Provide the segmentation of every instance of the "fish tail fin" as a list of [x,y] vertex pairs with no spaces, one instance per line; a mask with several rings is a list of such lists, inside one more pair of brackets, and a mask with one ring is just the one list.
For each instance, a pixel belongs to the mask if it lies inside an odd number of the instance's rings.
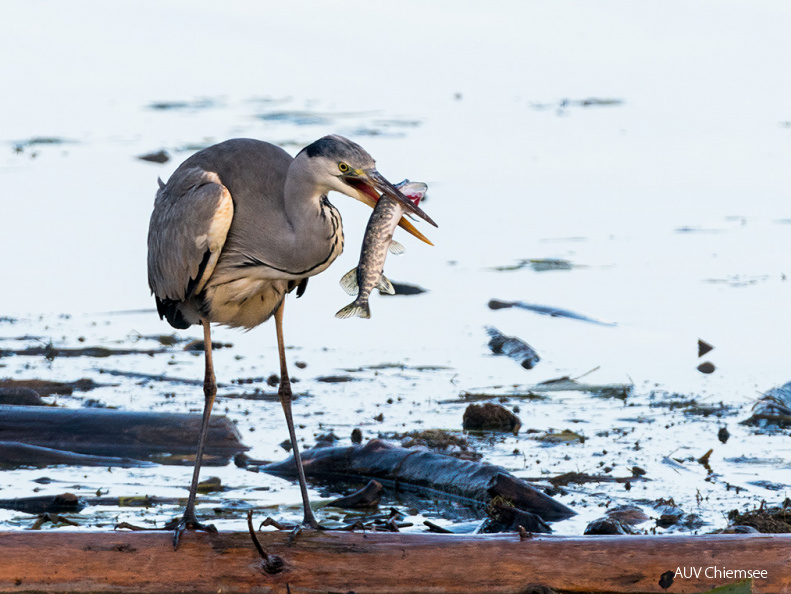
[[377,287],[380,293],[386,293],[391,295],[395,295],[395,290],[391,282],[382,274],[379,283]]
[[359,317],[367,319],[371,318],[370,311],[370,307],[368,303],[355,301],[338,311],[335,315],[336,318],[343,319],[354,317]]
[[350,295],[354,295],[358,294],[359,290],[357,279],[357,268],[353,268],[341,278],[340,283],[341,287]]

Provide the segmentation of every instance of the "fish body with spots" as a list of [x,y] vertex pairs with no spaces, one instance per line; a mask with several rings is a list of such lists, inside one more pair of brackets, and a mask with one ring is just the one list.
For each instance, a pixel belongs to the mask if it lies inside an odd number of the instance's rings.
[[[370,306],[368,300],[373,290],[377,289],[382,293],[394,294],[393,286],[383,274],[384,266],[388,251],[400,255],[404,250],[400,243],[393,240],[393,234],[406,210],[400,203],[383,194],[377,202],[366,228],[358,266],[347,273],[340,281],[342,287],[350,294],[357,294],[357,299],[336,313],[336,317],[343,319],[353,317],[370,318]],[[404,195],[417,205],[426,193],[427,184],[405,180],[396,186]]]

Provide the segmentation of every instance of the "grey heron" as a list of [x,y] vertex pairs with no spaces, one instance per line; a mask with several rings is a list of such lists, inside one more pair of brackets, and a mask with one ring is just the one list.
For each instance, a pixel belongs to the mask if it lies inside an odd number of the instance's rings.
[[[334,190],[374,206],[381,191],[402,203],[407,211],[437,225],[376,170],[374,160],[359,144],[333,134],[313,142],[292,158],[285,150],[267,142],[250,139],[232,139],[201,150],[182,162],[165,184],[160,180],[148,233],[148,278],[159,315],[179,330],[195,324],[202,324],[205,344],[204,409],[189,497],[184,514],[174,529],[173,542],[176,549],[184,529],[214,530],[213,526],[200,524],[195,515],[195,502],[205,437],[216,393],[211,344],[211,322],[250,330],[274,315],[280,366],[280,382],[278,393],[286,419],[304,507],[303,526],[318,528],[309,501],[291,410],[292,392],[287,368],[282,327],[285,295],[296,289],[297,298],[303,294],[309,277],[322,272],[342,253],[344,239],[340,214],[326,196]],[[419,239],[429,242],[405,217],[400,224]]]

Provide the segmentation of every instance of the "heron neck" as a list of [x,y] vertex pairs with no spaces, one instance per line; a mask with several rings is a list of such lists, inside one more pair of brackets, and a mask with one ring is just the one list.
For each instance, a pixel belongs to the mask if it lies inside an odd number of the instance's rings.
[[284,211],[287,222],[292,232],[294,256],[304,261],[318,262],[327,259],[333,250],[332,246],[337,235],[342,233],[340,226],[340,218],[325,196],[329,190],[316,182],[313,176],[296,159],[292,164],[287,175],[284,190]]

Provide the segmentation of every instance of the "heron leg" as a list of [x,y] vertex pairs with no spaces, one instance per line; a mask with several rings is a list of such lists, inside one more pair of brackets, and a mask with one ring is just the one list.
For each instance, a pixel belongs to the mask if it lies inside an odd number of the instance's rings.
[[311,509],[309,499],[304,471],[300,456],[291,408],[292,394],[289,376],[287,369],[282,324],[285,298],[275,311],[275,320],[281,373],[278,393],[285,415],[293,451],[304,508],[303,526],[311,527],[316,529],[320,528]]
[[175,527],[173,538],[174,549],[178,548],[180,537],[185,530],[203,530],[209,532],[216,532],[216,528],[212,525],[204,525],[198,522],[195,513],[195,504],[203,451],[211,413],[217,390],[212,358],[212,351],[210,331],[210,324],[208,320],[202,320],[204,335],[205,368],[204,389],[205,403],[197,448],[193,475],[186,509],[182,518]]

